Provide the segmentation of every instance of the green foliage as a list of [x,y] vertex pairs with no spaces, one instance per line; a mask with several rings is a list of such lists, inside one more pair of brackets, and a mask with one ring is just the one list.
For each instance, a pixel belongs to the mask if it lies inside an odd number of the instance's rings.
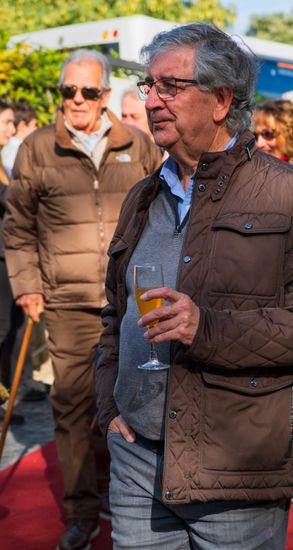
[[255,37],[289,44],[293,44],[293,12],[287,16],[283,13],[278,13],[267,16],[252,16],[250,20],[250,26],[246,34]]
[[36,109],[38,116],[38,120],[41,125],[45,124],[54,119],[56,108],[60,100],[60,95],[57,86],[60,70],[63,60],[68,54],[64,52],[48,50],[42,50],[34,51],[29,54],[23,53],[20,48],[12,50],[4,50],[0,51],[0,97],[9,101],[18,100],[23,100],[28,102]]
[[18,34],[58,26],[130,15],[141,14],[178,22],[185,22],[195,20],[203,20],[212,22],[221,27],[227,27],[235,22],[235,8],[233,4],[224,7],[220,0],[167,0],[76,0],[1,0],[1,19],[0,38],[3,42],[9,35]]
[[269,97],[265,95],[261,94],[257,92],[255,92],[254,96],[254,100],[256,104],[260,104],[265,102],[265,101],[269,100]]
[[196,20],[211,22],[222,28],[228,27],[236,21],[235,9],[233,5],[226,7],[223,6],[220,0],[189,0],[185,1],[177,0],[145,0],[116,0],[111,3],[112,6],[113,16],[124,16],[140,14],[166,20],[178,22],[188,22]]

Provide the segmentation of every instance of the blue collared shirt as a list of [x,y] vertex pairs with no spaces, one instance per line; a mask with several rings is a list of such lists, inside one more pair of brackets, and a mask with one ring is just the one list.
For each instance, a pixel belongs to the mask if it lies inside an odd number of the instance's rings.
[[[164,163],[160,172],[160,178],[166,182],[170,188],[172,194],[177,197],[178,205],[178,211],[180,223],[182,222],[190,208],[191,207],[193,191],[195,180],[195,172],[191,177],[186,192],[185,192],[178,176],[177,168],[177,164],[175,160],[170,156],[169,156]],[[235,134],[231,139],[225,148],[227,150],[233,147],[236,142],[238,138],[238,134]]]

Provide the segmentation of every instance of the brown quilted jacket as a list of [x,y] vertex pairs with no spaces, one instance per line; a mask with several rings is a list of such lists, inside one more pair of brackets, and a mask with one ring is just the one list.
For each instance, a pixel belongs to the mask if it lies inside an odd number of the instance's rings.
[[144,133],[121,124],[114,114],[108,111],[112,126],[108,133],[108,142],[98,172],[91,159],[72,144],[69,132],[65,128],[62,112],[58,114],[56,126],[47,126],[33,133],[22,145],[17,156],[13,181],[9,187],[6,199],[7,213],[4,226],[6,256],[14,297],[27,293],[43,293],[48,307],[68,308],[77,307],[102,307],[105,303],[104,284],[107,261],[107,250],[117,222],[122,202],[128,190],[140,179],[153,172],[161,162],[161,154]]
[[[162,496],[165,502],[178,503],[219,499],[270,500],[293,496],[292,417],[293,350],[293,167],[255,150],[252,133],[245,132],[231,151],[203,154],[198,165],[195,191],[179,271],[178,289],[191,297],[200,307],[200,327],[190,348],[175,340],[172,344],[172,363],[169,377],[166,413],[165,454]],[[117,374],[119,335],[119,326],[126,307],[124,276],[129,259],[146,223],[149,205],[156,194],[159,181],[157,173],[133,187],[125,201],[117,228],[109,250],[110,259],[106,287],[109,304],[103,310],[102,317],[105,328],[102,338],[102,353],[96,380],[101,427],[105,432],[111,419],[119,413],[113,398],[113,389]]]

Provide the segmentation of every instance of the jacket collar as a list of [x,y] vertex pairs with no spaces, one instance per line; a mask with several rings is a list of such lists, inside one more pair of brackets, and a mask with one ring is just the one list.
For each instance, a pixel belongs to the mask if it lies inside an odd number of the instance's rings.
[[[230,150],[210,153],[202,153],[196,173],[196,179],[197,185],[201,182],[209,181],[212,185],[211,190],[211,197],[213,201],[220,200],[226,191],[229,182],[235,170],[245,162],[250,161],[256,150],[255,139],[252,133],[248,129],[239,136],[236,143]],[[161,166],[152,175],[148,185],[144,187],[139,200],[137,211],[145,210],[154,199],[159,190],[160,182],[160,176]]]
[[239,137],[235,145],[230,150],[212,153],[202,153],[196,172],[196,178],[197,184],[208,181],[212,183],[211,192],[211,197],[213,201],[221,199],[227,188],[232,176],[236,169],[246,162],[251,160],[256,150],[255,139],[252,133],[248,130],[245,130]]
[[252,133],[248,129],[241,134],[233,147],[225,151],[213,152],[207,152],[202,154],[199,161],[196,173],[207,172],[215,176],[219,168],[223,164],[223,160],[230,158],[232,163],[242,164],[248,160],[250,161],[256,149],[255,143],[255,139]]
[[[112,111],[108,109],[106,111],[112,125],[107,134],[108,141],[107,144],[107,149],[117,149],[124,148],[131,145],[133,141],[133,134],[129,128],[122,124]],[[78,148],[72,143],[70,131],[65,126],[62,108],[59,108],[57,113],[55,129],[55,139],[57,145],[64,149],[70,149],[80,152]]]

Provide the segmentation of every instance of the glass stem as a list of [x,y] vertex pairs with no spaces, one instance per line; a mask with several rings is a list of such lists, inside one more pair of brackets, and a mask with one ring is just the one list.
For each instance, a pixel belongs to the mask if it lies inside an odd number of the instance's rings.
[[158,359],[157,352],[156,352],[154,344],[151,341],[150,344],[150,361],[154,362],[158,362]]

